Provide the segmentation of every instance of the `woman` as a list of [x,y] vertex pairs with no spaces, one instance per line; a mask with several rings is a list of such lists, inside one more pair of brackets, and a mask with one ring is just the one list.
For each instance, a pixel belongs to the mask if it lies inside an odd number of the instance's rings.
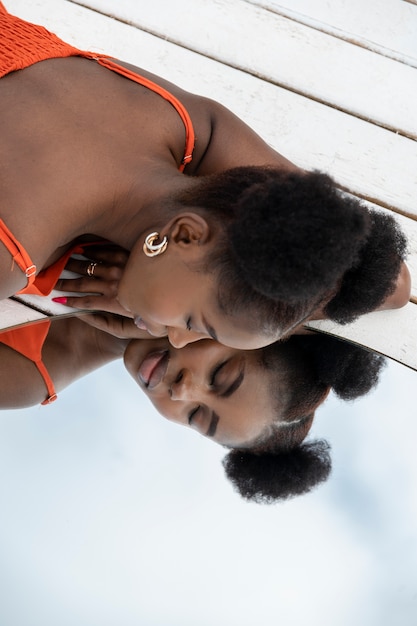
[[[326,442],[318,441],[303,443],[312,425],[316,408],[324,401],[331,389],[341,398],[349,400],[365,394],[376,384],[383,358],[330,337],[320,336],[293,336],[287,341],[256,350],[240,351],[209,340],[195,342],[181,349],[173,348],[166,338],[129,340],[117,338],[73,317],[53,322],[45,338],[42,353],[45,369],[58,392],[76,379],[113,360],[124,357],[125,367],[162,416],[192,429],[229,449],[224,461],[225,472],[243,497],[259,502],[272,502],[305,493],[328,476],[331,465]],[[0,348],[0,395],[2,408],[22,407],[37,403],[45,397],[44,372],[19,353],[8,340],[9,333],[2,333]]]
[[257,348],[271,343],[311,317],[328,316],[343,322],[375,308],[401,306],[408,301],[410,286],[404,259],[405,243],[393,220],[367,210],[354,200],[339,193],[333,181],[323,174],[304,172],[287,161],[221,105],[186,92],[163,80],[99,54],[79,51],[43,29],[9,15],[0,2],[0,131],[2,138],[0,161],[2,192],[0,204],[0,298],[23,292],[47,293],[56,282],[55,263],[63,265],[75,242],[106,239],[133,251],[119,290],[120,311],[135,319],[137,325],[155,335],[167,335],[176,347],[208,336],[237,348]]

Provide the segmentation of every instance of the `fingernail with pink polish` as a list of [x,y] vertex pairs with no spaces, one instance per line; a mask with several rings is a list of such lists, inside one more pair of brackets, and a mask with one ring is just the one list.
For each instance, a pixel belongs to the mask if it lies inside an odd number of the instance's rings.
[[55,297],[51,299],[53,300],[52,301],[56,303],[63,304],[67,304],[67,297]]

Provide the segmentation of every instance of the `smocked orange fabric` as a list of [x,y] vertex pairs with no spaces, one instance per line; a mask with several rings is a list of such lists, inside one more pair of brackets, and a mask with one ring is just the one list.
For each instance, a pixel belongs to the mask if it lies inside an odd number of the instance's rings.
[[43,27],[26,22],[8,13],[4,5],[0,1],[0,78],[11,72],[23,69],[37,62],[52,58],[67,57],[80,54],[77,49],[67,44]]
[[[166,90],[155,83],[124,67],[106,55],[90,52],[82,51],[66,43],[45,28],[25,21],[8,13],[0,0],[0,79],[12,72],[24,69],[38,62],[54,58],[63,58],[73,56],[80,56],[97,62],[104,67],[150,89],[168,101],[176,110],[182,119],[185,129],[185,146],[183,159],[179,167],[181,173],[192,159],[195,140],[195,135],[191,119],[186,109],[178,99]],[[36,269],[24,247],[19,243],[1,219],[0,221],[0,239],[12,255],[13,259],[28,278],[28,285],[18,293],[27,294],[46,295],[50,293],[57,281],[69,257],[79,249],[70,250],[54,264],[35,275]],[[5,343],[34,362],[44,379],[48,392],[48,397],[43,404],[53,401],[56,397],[52,381],[41,359],[42,348],[49,329],[49,322],[16,329],[5,333],[0,333],[0,342]]]

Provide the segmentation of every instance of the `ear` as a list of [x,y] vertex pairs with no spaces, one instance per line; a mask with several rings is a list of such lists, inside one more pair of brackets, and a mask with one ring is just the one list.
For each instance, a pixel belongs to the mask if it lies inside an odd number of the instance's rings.
[[188,249],[194,246],[199,248],[212,240],[214,234],[207,221],[199,214],[191,212],[185,212],[178,215],[169,222],[166,225],[161,231],[161,237],[167,235],[170,246],[176,245],[181,249]]

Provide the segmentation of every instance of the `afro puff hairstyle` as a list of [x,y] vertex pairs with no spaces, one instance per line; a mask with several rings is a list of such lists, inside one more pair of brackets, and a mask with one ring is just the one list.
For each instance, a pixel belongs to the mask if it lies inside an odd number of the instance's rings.
[[344,323],[376,308],[393,291],[405,252],[405,239],[393,218],[371,211],[356,199],[340,191],[330,177],[319,172],[287,173],[271,167],[240,167],[199,179],[193,188],[180,196],[179,200],[185,205],[199,206],[220,224],[222,232],[217,246],[207,257],[204,269],[217,274],[218,301],[221,311],[232,315],[244,313],[256,328],[273,336],[282,336],[306,319],[316,308],[324,306],[326,314],[333,320]]
[[[314,392],[322,393],[323,385],[329,387],[342,399],[351,400],[366,394],[377,384],[385,359],[378,355],[332,337],[317,334],[313,336],[292,336],[284,345],[291,348],[311,371],[308,380],[294,378],[294,367],[291,373],[291,388],[287,408],[281,421],[269,428],[265,436],[257,441],[252,448],[231,450],[222,461],[226,475],[240,495],[248,501],[269,504],[307,493],[327,479],[332,469],[328,443],[321,440],[303,442],[313,422],[318,395]],[[278,366],[282,367],[282,359],[277,357],[283,344],[278,343],[263,349],[263,364],[268,371],[274,372]],[[312,412],[308,413],[308,402]]]

